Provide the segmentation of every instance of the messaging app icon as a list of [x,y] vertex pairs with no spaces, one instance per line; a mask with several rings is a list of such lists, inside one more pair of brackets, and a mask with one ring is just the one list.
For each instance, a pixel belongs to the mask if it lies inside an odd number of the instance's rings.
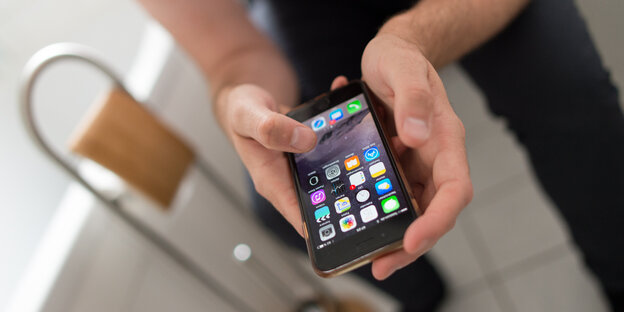
[[378,195],[383,195],[388,193],[393,190],[392,184],[388,178],[387,178],[380,181],[375,184],[375,188]]
[[356,168],[360,165],[359,159],[357,155],[356,155],[349,158],[344,162],[346,170],[348,171],[352,170]]
[[347,105],[347,110],[349,114],[352,114],[362,109],[362,105],[360,101],[358,100],[354,100]]
[[398,209],[400,205],[396,196],[391,196],[381,201],[382,208],[385,213],[389,213],[394,211]]

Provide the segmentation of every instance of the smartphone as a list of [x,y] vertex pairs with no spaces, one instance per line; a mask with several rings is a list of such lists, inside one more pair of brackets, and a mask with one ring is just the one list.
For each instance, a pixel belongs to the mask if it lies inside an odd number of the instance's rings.
[[354,81],[345,86],[317,97],[286,114],[316,131],[317,144],[313,150],[300,154],[287,153],[293,175],[304,225],[304,231],[309,255],[316,273],[323,277],[331,277],[347,272],[367,263],[373,259],[402,247],[402,239],[407,228],[417,217],[417,206],[385,135],[375,110],[375,105],[381,105],[363,81]]

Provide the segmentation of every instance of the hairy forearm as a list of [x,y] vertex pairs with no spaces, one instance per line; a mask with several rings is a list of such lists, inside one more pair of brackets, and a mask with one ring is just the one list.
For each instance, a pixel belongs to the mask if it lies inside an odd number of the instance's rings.
[[216,99],[222,91],[236,85],[248,83],[258,85],[272,94],[279,106],[293,106],[297,99],[298,93],[295,75],[291,67],[274,44],[252,25],[247,16],[245,8],[237,0],[139,0],[149,13],[165,27],[196,62],[208,80],[214,101],[213,106],[217,115],[221,114],[223,102]]
[[470,51],[494,36],[513,20],[531,0],[422,0],[411,9],[393,17],[380,29],[380,34],[387,33],[396,35],[415,43],[419,46],[429,61],[437,68],[441,67],[458,59]]

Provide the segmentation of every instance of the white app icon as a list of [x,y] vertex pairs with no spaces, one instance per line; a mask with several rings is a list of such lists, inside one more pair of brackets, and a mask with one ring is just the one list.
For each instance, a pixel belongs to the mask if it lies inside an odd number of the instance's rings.
[[370,170],[371,177],[375,178],[382,175],[386,172],[386,169],[383,163],[381,162],[379,162],[369,167],[369,172]]
[[312,120],[311,126],[314,131],[317,131],[325,127],[326,126],[326,122],[324,117],[320,116],[322,117],[319,117],[313,121]]
[[328,180],[331,180],[339,176],[341,172],[340,168],[337,164],[329,167],[325,170],[325,173]]
[[356,194],[356,200],[361,203],[365,202],[366,201],[370,198],[370,193],[368,190],[364,189],[360,191]]
[[331,224],[325,226],[320,228],[319,233],[321,240],[324,241],[328,240],[334,237],[335,237],[336,233],[333,225]]
[[361,218],[364,223],[367,223],[377,218],[378,214],[377,210],[374,205],[371,205],[364,208],[360,211]]
[[356,186],[360,185],[364,183],[366,179],[364,173],[361,171],[358,172],[353,174],[348,178],[351,184],[351,185]]

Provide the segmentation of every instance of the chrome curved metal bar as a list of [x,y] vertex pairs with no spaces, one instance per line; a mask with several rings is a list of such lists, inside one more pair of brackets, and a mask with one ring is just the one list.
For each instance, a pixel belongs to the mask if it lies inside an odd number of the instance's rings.
[[53,150],[50,144],[44,140],[42,134],[35,121],[32,103],[32,94],[38,78],[43,70],[51,64],[61,60],[79,60],[93,66],[101,71],[112,80],[117,87],[126,90],[118,77],[105,63],[95,50],[85,46],[73,43],[58,43],[46,47],[35,53],[27,63],[24,70],[20,86],[20,95],[19,99],[22,117],[26,130],[39,149],[68,174],[89,191],[116,215],[149,240],[183,268],[190,274],[195,277],[207,288],[220,297],[236,311],[256,311],[254,309],[225,287],[217,280],[206,273],[200,266],[187,256],[183,252],[161,235],[122,208],[119,203],[106,197],[82,177],[75,168],[68,163],[65,159]]

